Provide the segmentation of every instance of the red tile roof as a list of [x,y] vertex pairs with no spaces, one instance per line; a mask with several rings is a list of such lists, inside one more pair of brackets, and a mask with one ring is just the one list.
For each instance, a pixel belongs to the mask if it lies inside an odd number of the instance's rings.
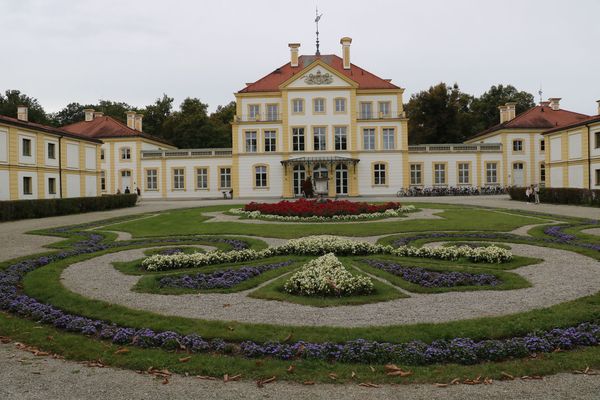
[[587,115],[561,109],[555,110],[547,106],[538,105],[518,115],[511,120],[498,124],[480,132],[468,139],[471,140],[484,135],[504,129],[549,129],[579,122],[588,118]]
[[175,147],[174,145],[167,140],[159,137],[135,130],[130,128],[125,124],[109,116],[95,117],[92,121],[82,121],[61,127],[61,129],[89,137],[101,139],[104,138],[123,138],[132,137],[130,138],[141,137]]
[[96,143],[101,143],[101,141],[97,139],[84,135],[79,134],[75,132],[71,132],[64,129],[32,122],[20,120],[16,118],[0,115],[0,123],[4,123],[12,125],[30,129],[40,131],[61,136],[69,137],[77,139],[84,140]]
[[592,123],[600,122],[600,115],[595,115],[571,124],[562,126],[560,127],[554,128],[544,132],[543,134],[546,134],[558,131],[575,128],[576,127]]
[[350,69],[343,69],[343,59],[336,55],[332,55],[310,56],[304,55],[299,57],[298,67],[292,67],[289,62],[267,75],[239,91],[239,93],[262,92],[266,92],[279,91],[279,85],[286,81],[318,59],[334,69],[339,73],[357,83],[359,89],[399,89],[399,87],[393,84],[388,80],[380,78],[373,74],[353,64]]

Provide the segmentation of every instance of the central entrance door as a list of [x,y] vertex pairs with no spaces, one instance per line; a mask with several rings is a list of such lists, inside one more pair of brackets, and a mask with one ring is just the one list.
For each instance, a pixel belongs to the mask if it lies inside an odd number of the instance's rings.
[[328,171],[326,166],[322,164],[317,164],[313,171],[313,181],[314,189],[315,193],[327,196],[328,194]]
[[131,192],[132,191],[131,180],[131,171],[129,170],[125,170],[121,172],[121,192],[124,193],[126,188],[129,188]]
[[346,165],[342,164],[336,165],[335,173],[336,195],[348,195],[348,170]]
[[302,195],[302,183],[306,178],[306,172],[304,166],[300,165],[296,165],[293,169],[293,190],[294,196],[298,196]]
[[513,183],[512,181],[513,186],[522,187],[524,186],[524,164],[522,163],[514,163],[513,166]]

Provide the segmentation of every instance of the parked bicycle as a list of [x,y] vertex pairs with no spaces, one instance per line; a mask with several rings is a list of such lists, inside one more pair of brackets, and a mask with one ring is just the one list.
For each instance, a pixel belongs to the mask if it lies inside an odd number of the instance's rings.
[[408,188],[399,190],[396,195],[399,197],[427,197],[450,196],[462,196],[485,195],[498,195],[507,193],[507,187],[497,186],[488,186],[480,187],[470,186],[452,187],[442,186],[424,187],[412,186]]

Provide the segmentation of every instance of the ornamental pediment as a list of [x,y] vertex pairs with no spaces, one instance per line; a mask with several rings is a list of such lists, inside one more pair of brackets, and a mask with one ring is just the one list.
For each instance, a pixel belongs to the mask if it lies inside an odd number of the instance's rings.
[[297,88],[307,88],[322,89],[348,87],[348,88],[353,87],[352,81],[348,78],[340,74],[336,71],[321,64],[318,63],[311,68],[300,72],[295,75],[293,80],[282,86],[284,86],[290,89]]

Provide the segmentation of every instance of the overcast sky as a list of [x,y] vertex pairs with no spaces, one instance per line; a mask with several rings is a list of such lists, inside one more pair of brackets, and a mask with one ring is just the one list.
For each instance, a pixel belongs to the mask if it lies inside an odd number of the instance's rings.
[[[48,112],[58,111],[69,102],[94,103],[99,99],[122,101],[141,108],[165,93],[174,98],[177,106],[186,97],[197,97],[210,105],[211,110],[234,99],[232,93],[289,61],[288,42],[301,42],[301,54],[315,54],[314,24],[315,2],[254,0],[250,1],[134,0],[0,0],[0,90],[18,89],[38,99]],[[321,52],[341,54],[339,40],[343,35],[352,37],[351,57],[352,62],[406,89],[405,98],[441,81],[458,84],[463,91],[478,95],[498,83],[511,84],[536,95],[542,84],[544,97],[561,97],[564,108],[589,114],[596,113],[596,101],[600,96],[600,0],[594,0],[451,0],[346,1],[318,0],[323,17],[320,24]]]

